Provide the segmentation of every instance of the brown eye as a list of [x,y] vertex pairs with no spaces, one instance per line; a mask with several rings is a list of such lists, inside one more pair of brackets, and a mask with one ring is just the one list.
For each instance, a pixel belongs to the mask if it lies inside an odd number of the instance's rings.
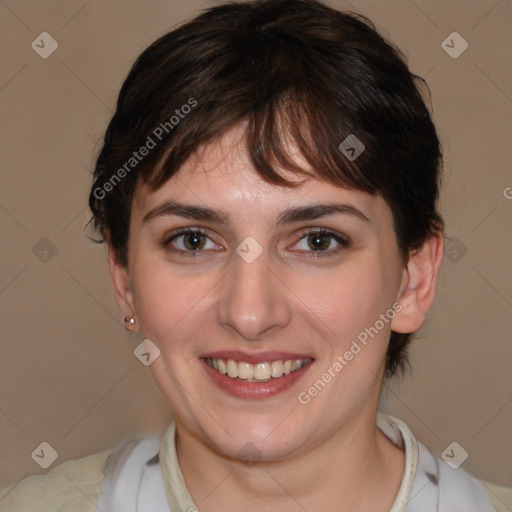
[[322,256],[333,256],[350,245],[348,237],[337,233],[332,232],[322,228],[318,228],[309,231],[300,236],[300,240],[296,245],[298,250],[302,252],[309,253],[311,257]]
[[192,250],[197,250],[203,248],[204,244],[204,236],[200,233],[196,232],[192,232],[192,233],[181,235],[183,238],[184,245],[187,249]]
[[322,233],[307,234],[307,240],[310,247],[314,250],[324,250],[328,249],[331,243],[331,237],[327,236]]
[[161,242],[161,246],[168,251],[183,255],[187,255],[194,256],[211,249],[216,250],[219,246],[212,242],[205,230],[194,228],[182,228],[172,233]]

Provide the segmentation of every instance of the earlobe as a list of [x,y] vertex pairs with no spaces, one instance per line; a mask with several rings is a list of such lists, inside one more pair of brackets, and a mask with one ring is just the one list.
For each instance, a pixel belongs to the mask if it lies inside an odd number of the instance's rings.
[[421,249],[411,252],[407,266],[403,269],[402,280],[397,300],[402,307],[391,323],[391,329],[396,332],[403,333],[411,333],[416,331],[422,326],[435,298],[437,275],[443,259],[444,251],[443,232],[436,232],[428,237]]
[[109,268],[113,286],[115,298],[123,319],[125,328],[131,332],[137,332],[135,310],[128,268],[120,263],[116,252],[109,243],[108,250]]

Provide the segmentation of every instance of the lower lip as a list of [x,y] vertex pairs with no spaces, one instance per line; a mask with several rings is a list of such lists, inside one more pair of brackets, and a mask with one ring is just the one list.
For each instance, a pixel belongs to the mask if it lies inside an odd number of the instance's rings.
[[208,365],[205,359],[199,359],[208,374],[217,386],[229,394],[240,398],[251,399],[257,399],[268,398],[277,395],[286,391],[302,377],[312,365],[313,360],[308,363],[300,369],[278,378],[272,378],[268,381],[256,382],[250,382],[232,379],[226,375],[221,374]]

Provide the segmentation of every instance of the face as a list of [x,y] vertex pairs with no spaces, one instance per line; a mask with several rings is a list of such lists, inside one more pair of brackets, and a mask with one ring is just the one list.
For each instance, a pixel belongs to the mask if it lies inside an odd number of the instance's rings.
[[[140,183],[133,201],[129,240],[126,301],[134,311],[143,339],[150,339],[162,353],[150,366],[153,377],[177,416],[178,426],[205,441],[212,449],[231,457],[239,457],[245,448],[268,460],[296,455],[337,434],[342,428],[376,408],[390,331],[397,320],[396,304],[404,288],[406,274],[401,261],[390,208],[381,197],[342,188],[311,178],[293,190],[263,181],[252,168],[241,141],[241,127],[237,127],[190,159],[171,180],[154,193]],[[280,170],[285,177],[298,181],[298,176]]]

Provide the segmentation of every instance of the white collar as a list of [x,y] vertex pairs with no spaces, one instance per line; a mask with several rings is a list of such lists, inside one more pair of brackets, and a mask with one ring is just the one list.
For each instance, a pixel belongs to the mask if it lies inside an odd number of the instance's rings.
[[[405,466],[404,473],[400,487],[390,512],[403,512],[409,499],[414,482],[418,464],[418,443],[408,426],[400,419],[381,413],[377,413],[377,426],[392,443],[405,450]],[[163,477],[166,497],[171,510],[187,511],[192,510],[200,510],[194,502],[186,486],[178,461],[175,442],[176,424],[174,419],[162,439],[160,450],[160,464]]]

